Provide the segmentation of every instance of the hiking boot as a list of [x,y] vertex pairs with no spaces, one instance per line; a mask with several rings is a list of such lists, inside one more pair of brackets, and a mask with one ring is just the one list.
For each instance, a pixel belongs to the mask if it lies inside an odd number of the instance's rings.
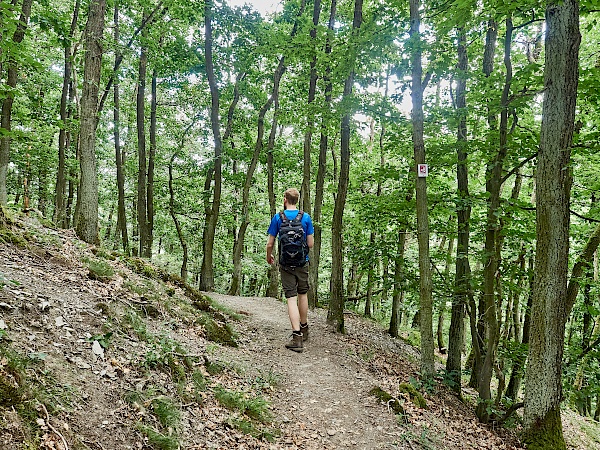
[[303,342],[307,341],[309,336],[309,328],[308,324],[301,324],[300,326],[300,330],[302,334],[302,338]]
[[285,345],[286,348],[296,352],[302,352],[303,350],[303,337],[301,332],[293,332],[291,338],[290,342]]

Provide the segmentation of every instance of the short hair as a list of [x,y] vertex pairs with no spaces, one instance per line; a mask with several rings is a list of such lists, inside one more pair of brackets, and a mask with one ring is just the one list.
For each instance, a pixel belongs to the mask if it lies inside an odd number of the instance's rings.
[[286,190],[284,194],[285,198],[290,205],[295,205],[298,203],[299,197],[300,196],[299,191],[295,188],[290,188]]

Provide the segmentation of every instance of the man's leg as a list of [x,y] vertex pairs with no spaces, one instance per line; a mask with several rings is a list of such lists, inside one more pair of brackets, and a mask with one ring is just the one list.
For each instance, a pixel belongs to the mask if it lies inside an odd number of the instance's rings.
[[[300,312],[298,303],[298,299],[301,298],[302,293],[301,295],[288,298],[287,297],[288,312],[292,330],[296,331],[300,331],[301,312]],[[307,299],[305,299],[307,308],[308,310],[308,304]],[[304,316],[306,318],[306,311]]]
[[297,307],[299,311],[299,322],[303,324],[307,324],[308,308],[308,296],[305,292],[305,294],[298,294],[298,303]]

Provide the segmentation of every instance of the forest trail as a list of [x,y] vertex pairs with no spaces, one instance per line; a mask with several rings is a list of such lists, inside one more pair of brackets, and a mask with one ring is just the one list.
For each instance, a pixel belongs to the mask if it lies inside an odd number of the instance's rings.
[[[319,309],[309,312],[310,336],[303,353],[295,353],[283,347],[291,332],[285,303],[272,298],[250,298],[211,294],[215,300],[239,312],[247,318],[238,324],[241,344],[239,349],[222,348],[223,356],[234,359],[259,372],[276,374],[280,381],[279,387],[273,395],[272,406],[276,417],[282,424],[285,448],[319,449],[518,449],[514,435],[507,433],[496,433],[479,424],[468,407],[462,404],[445,388],[436,388],[427,398],[428,408],[419,408],[410,401],[409,396],[398,392],[399,383],[418,379],[417,369],[418,354],[414,348],[401,340],[392,338],[374,323],[352,314],[345,315],[346,335],[334,333],[326,323],[326,311]],[[369,393],[373,387],[380,387],[400,400],[406,411],[405,417],[395,416],[392,410]]]
[[[30,381],[46,389],[46,401],[52,408],[29,411],[40,435],[34,436],[15,409],[0,408],[0,449],[22,450],[24,441],[35,442],[39,450],[65,450],[60,432],[71,449],[116,450],[186,449],[278,449],[301,450],[352,449],[506,450],[519,448],[515,430],[497,429],[479,424],[473,413],[473,403],[462,404],[439,379],[428,390],[421,386],[428,407],[418,407],[399,387],[402,382],[418,385],[418,350],[402,340],[391,338],[382,327],[353,313],[345,315],[346,334],[334,333],[326,323],[326,311],[320,308],[309,312],[310,338],[303,353],[295,353],[284,348],[290,328],[285,304],[273,298],[235,297],[212,293],[208,294],[214,301],[238,313],[241,319],[227,321],[236,330],[238,347],[230,347],[208,340],[206,330],[181,287],[139,274],[126,260],[104,256],[102,251],[77,240],[71,231],[50,230],[29,222],[29,241],[16,245],[0,242],[0,350],[10,348],[33,361]],[[278,431],[271,442],[243,432],[234,425],[240,414],[227,408],[215,395],[221,389],[253,396],[257,391],[268,402],[272,420],[268,426]],[[193,370],[202,370],[207,379],[200,392],[189,373],[183,383],[174,379],[173,370],[161,365],[164,357],[183,353],[200,357]],[[170,428],[160,424],[154,405],[155,399],[166,399],[177,407],[178,423]],[[404,416],[396,416],[388,406],[369,393],[374,386],[383,389],[403,404]],[[113,274],[101,280],[91,276],[90,264],[111,265]],[[151,444],[148,427],[163,433],[163,444]],[[226,368],[209,376],[206,360]],[[0,375],[10,375],[7,359],[0,356]],[[102,351],[97,342],[105,340],[106,347]],[[174,342],[182,347],[174,352]],[[568,448],[590,449],[575,445]]]
[[395,416],[368,392],[379,382],[373,373],[364,370],[363,365],[356,363],[356,359],[369,357],[353,354],[355,349],[345,343],[347,339],[328,331],[323,310],[310,313],[310,337],[302,353],[295,353],[283,347],[290,333],[286,304],[271,298],[253,298],[235,297],[212,294],[213,299],[248,316],[248,320],[241,323],[240,349],[222,348],[230,357],[240,360],[249,367],[275,374],[280,380],[280,390],[273,395],[273,408],[276,418],[282,422],[288,442],[302,448],[321,449],[353,448],[364,449],[382,449],[411,448],[401,437],[407,431],[398,426]]

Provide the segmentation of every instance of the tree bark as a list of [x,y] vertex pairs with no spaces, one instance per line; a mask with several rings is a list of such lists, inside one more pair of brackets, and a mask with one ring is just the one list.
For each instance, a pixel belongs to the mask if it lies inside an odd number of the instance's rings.
[[[0,127],[2,130],[0,141],[0,206],[6,206],[7,202],[7,179],[8,165],[10,160],[11,130],[11,120],[15,88],[17,84],[17,63],[14,56],[10,53],[17,51],[13,50],[8,54],[6,64],[7,68],[6,81],[7,90],[6,95],[2,102],[2,108],[0,122]],[[18,24],[12,38],[14,45],[18,47],[23,40],[28,25],[32,4],[32,0],[23,0]]]
[[[322,242],[322,227],[321,218],[324,194],[325,175],[327,170],[328,130],[328,125],[331,118],[329,114],[332,98],[331,66],[327,65],[323,78],[324,82],[324,97],[323,114],[321,120],[321,126],[318,163],[315,191],[314,210],[312,217],[315,231],[314,236],[314,244],[310,258],[309,274],[311,290],[313,295],[309,295],[309,305],[313,308],[319,306],[319,298],[318,293],[320,257]],[[327,60],[332,50],[331,40],[335,23],[337,0],[332,0],[331,2],[328,26],[328,32],[325,45],[325,54]]]
[[206,0],[204,9],[205,15],[205,60],[206,70],[211,96],[211,125],[214,143],[214,156],[213,167],[208,170],[205,186],[205,194],[209,195],[210,181],[214,177],[214,185],[212,205],[207,204],[205,225],[203,235],[203,255],[200,278],[200,289],[206,291],[214,291],[214,275],[213,260],[214,242],[221,201],[222,179],[222,141],[220,129],[219,94],[214,71],[212,52],[212,9],[214,4],[213,0]]
[[399,337],[399,329],[402,318],[402,303],[404,295],[404,257],[406,238],[406,229],[403,229],[398,232],[397,249],[396,255],[394,261],[395,270],[394,277],[394,288],[392,300],[392,307],[390,323],[388,332],[393,337]]
[[145,257],[151,258],[152,254],[154,225],[154,183],[155,161],[157,146],[157,72],[154,68],[151,81],[151,101],[150,124],[149,135],[150,133],[150,142],[148,160],[147,185],[146,199],[147,203],[146,217],[147,233],[147,238],[145,252]]
[[512,74],[511,50],[513,27],[512,20],[510,16],[506,20],[506,30],[504,44],[504,63],[506,68],[505,81],[501,99],[501,104],[499,138],[499,148],[494,158],[488,164],[486,171],[486,190],[488,194],[486,228],[484,255],[484,290],[483,295],[485,311],[484,315],[487,329],[487,342],[485,355],[478,382],[479,401],[476,410],[476,414],[481,422],[486,423],[490,420],[489,409],[489,402],[491,398],[491,379],[496,358],[500,327],[497,314],[497,303],[499,287],[498,274],[500,263],[500,227],[498,216],[501,199],[502,177],[503,164],[507,153],[507,138],[508,108]]
[[[419,279],[421,350],[421,375],[425,378],[431,378],[435,375],[434,358],[434,342],[432,326],[432,311],[433,305],[431,268],[429,248],[429,228],[427,198],[427,186],[425,177],[415,177],[417,224],[417,233],[419,253]],[[421,50],[419,0],[410,0],[410,29],[409,34],[413,43],[412,56],[412,86],[411,90],[412,104],[412,136],[415,170],[418,164],[424,164],[426,160],[424,140],[424,128],[423,105],[422,54]]]
[[98,87],[100,79],[103,50],[101,45],[105,22],[106,0],[92,0],[89,6],[88,19],[85,34],[85,54],[83,88],[81,100],[80,133],[80,169],[81,175],[77,209],[76,232],[79,238],[89,243],[98,243],[98,184],[95,149],[95,142],[98,119]]
[[[343,310],[345,301],[343,289],[343,253],[342,224],[349,180],[350,156],[350,139],[351,135],[350,124],[351,111],[346,111],[341,121],[340,170],[337,192],[332,223],[332,250],[331,293],[327,322],[334,327],[335,331],[345,333]],[[347,101],[352,94],[355,73],[354,68],[356,56],[354,47],[351,51],[351,65],[350,72],[345,81],[342,102]],[[357,36],[362,22],[362,0],[355,0],[354,7],[353,28],[352,37]],[[348,47],[353,48],[352,44]]]
[[470,225],[471,203],[468,185],[467,148],[467,126],[466,93],[468,61],[465,30],[459,27],[457,51],[458,55],[456,98],[456,105],[458,121],[457,136],[457,169],[458,203],[456,207],[457,213],[457,238],[455,280],[455,290],[452,303],[448,345],[448,355],[446,363],[446,371],[451,381],[449,386],[458,396],[462,397],[461,383],[462,363],[462,352],[464,344],[464,327],[465,309],[471,289],[470,282],[471,273],[469,259]]
[[562,396],[562,363],[564,347],[565,325],[573,304],[566,302],[569,247],[571,170],[570,161],[579,74],[578,59],[581,36],[579,30],[579,6],[577,0],[566,0],[559,3],[551,2],[546,9],[546,33],[545,50],[544,97],[536,182],[536,275],[534,284],[529,355],[526,377],[524,420],[524,440],[529,449],[565,449],[560,412],[560,404]]
[[[147,44],[143,41],[140,53],[139,61],[136,103],[137,150],[138,158],[137,197],[137,213],[139,236],[139,255],[142,257],[150,257],[147,252],[148,246],[149,232],[147,218],[147,164],[146,143],[145,120],[145,105],[146,83],[148,56]],[[142,40],[147,39],[147,31],[145,28],[142,36]],[[146,13],[144,13],[143,21],[146,21]]]
[[64,71],[60,105],[60,124],[58,144],[58,159],[57,176],[55,190],[55,207],[53,217],[54,223],[61,227],[66,227],[66,153],[68,141],[67,127],[69,126],[69,110],[68,106],[69,96],[69,89],[72,82],[72,59],[73,47],[72,43],[77,25],[80,6],[80,0],[76,0],[75,2],[69,35],[64,42]]
[[[120,93],[119,74],[115,73],[114,77],[115,79],[113,88],[114,94],[113,98],[114,102],[114,107],[113,114],[114,124],[115,158],[117,177],[118,204],[117,209],[117,229],[120,234],[122,247],[125,254],[129,255],[129,244],[127,228],[127,221],[125,205],[125,176],[124,171],[125,155],[121,148],[120,137]],[[114,10],[114,37],[115,45],[118,45],[119,39],[119,2],[116,0]],[[115,54],[115,59],[119,58],[120,54],[117,50]]]

